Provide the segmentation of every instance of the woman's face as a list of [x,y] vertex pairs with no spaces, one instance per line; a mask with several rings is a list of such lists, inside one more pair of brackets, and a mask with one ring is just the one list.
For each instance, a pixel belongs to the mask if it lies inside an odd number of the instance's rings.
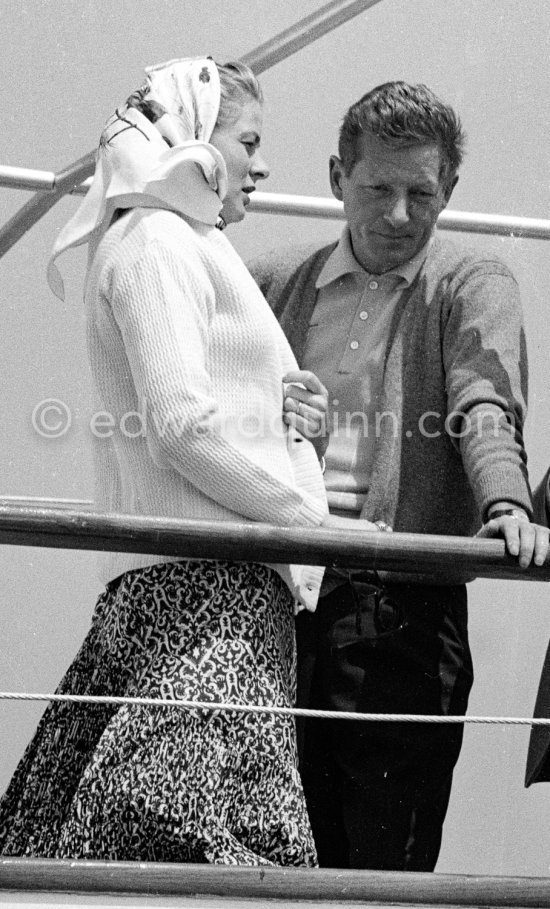
[[262,123],[262,106],[251,97],[239,110],[235,119],[220,126],[216,126],[209,141],[222,155],[227,166],[228,187],[223,203],[221,214],[226,223],[236,222],[243,219],[257,180],[264,179],[269,175],[269,170],[259,151]]

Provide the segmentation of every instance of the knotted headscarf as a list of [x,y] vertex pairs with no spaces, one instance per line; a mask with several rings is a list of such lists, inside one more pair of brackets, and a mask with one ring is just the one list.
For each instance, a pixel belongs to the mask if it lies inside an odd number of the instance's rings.
[[146,69],[146,82],[107,121],[100,139],[95,172],[91,187],[79,209],[62,230],[54,246],[48,268],[48,283],[57,297],[64,298],[63,282],[54,261],[62,252],[91,240],[97,241],[109,226],[117,209],[140,207],[163,207],[208,224],[216,223],[227,188],[227,173],[223,157],[209,142],[217,120],[220,102],[220,82],[217,67],[211,58],[187,58],[171,61]]

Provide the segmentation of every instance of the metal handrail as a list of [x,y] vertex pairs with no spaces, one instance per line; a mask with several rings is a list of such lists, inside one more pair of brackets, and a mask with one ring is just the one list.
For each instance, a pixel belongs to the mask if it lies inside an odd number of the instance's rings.
[[325,6],[299,21],[241,58],[257,75],[263,72],[359,14],[382,1],[380,0],[334,0]]
[[[438,221],[439,228],[444,230],[486,234],[529,239],[550,239],[550,220],[485,213],[477,213],[447,210],[443,212]],[[250,211],[254,213],[264,213],[325,219],[344,220],[343,204],[335,199],[311,196],[257,192],[251,198]],[[56,192],[56,176],[53,172],[0,165],[0,186],[15,189],[33,189],[45,194]],[[71,190],[72,194],[85,194],[92,182],[89,178]]]
[[221,559],[275,563],[296,562],[303,564],[340,566],[435,576],[443,579],[453,575],[541,581],[550,580],[550,553],[544,566],[519,569],[517,560],[506,553],[504,540],[423,534],[362,532],[354,530],[281,526],[252,522],[248,523],[177,519],[121,514],[102,514],[50,508],[45,509],[0,505],[0,544],[86,550],[101,550],[193,558]]
[[[506,236],[515,238],[550,239],[550,220],[504,215],[446,210],[442,212],[438,220],[438,228],[446,230]],[[329,219],[344,220],[343,204],[335,199],[327,198],[255,192],[251,199],[250,212],[267,213]]]
[[284,903],[326,905],[345,904],[379,906],[442,907],[473,906],[541,909],[550,905],[550,879],[541,877],[526,877],[435,874],[416,872],[385,872],[350,869],[345,870],[271,867],[221,866],[198,864],[21,858],[0,856],[0,891],[27,892],[105,894],[147,894],[149,899],[156,897],[195,897],[199,894],[233,901],[246,898],[255,906]]
[[[318,11],[300,20],[294,25],[275,36],[241,58],[247,64],[258,74],[291,55],[331,30],[347,21],[381,0],[333,0]],[[75,187],[93,174],[95,163],[95,151],[92,151],[60,173],[54,175],[53,187],[48,195],[38,194],[31,199],[0,229],[0,258],[54,206],[64,195],[73,191]]]
[[77,511],[84,511],[93,510],[94,504],[92,499],[78,498],[24,495],[4,494],[0,494],[0,506],[15,507],[28,507],[40,509],[59,509]]

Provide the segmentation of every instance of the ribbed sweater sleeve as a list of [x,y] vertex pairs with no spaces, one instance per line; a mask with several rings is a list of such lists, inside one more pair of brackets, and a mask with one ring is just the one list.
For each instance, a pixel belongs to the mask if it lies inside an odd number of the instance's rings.
[[152,240],[139,257],[121,267],[113,267],[105,278],[109,286],[107,296],[120,332],[138,398],[147,415],[147,445],[157,466],[176,470],[203,493],[224,507],[253,520],[289,525],[314,525],[320,523],[326,510],[322,502],[285,482],[254,461],[241,446],[232,443],[231,436],[224,428],[219,405],[212,391],[210,368],[223,369],[224,363],[210,361],[209,326],[215,305],[214,290],[200,263],[188,251],[183,256],[165,243]]
[[476,263],[462,279],[454,293],[453,302],[444,334],[444,359],[448,398],[449,428],[461,453],[465,471],[475,496],[480,515],[484,516],[492,503],[502,500],[513,501],[530,512],[531,508],[523,434],[527,400],[527,370],[526,349],[518,287],[514,278],[500,262]]

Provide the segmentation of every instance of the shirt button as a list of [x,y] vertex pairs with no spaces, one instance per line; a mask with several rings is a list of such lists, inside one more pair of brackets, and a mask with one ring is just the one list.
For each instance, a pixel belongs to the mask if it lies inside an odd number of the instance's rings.
[[373,280],[369,282],[369,287],[371,290],[375,290],[378,289],[378,282],[374,280]]
[[359,315],[359,318],[364,321],[365,320],[368,318],[368,312],[366,311],[361,311]]
[[354,340],[350,344],[350,348],[353,350],[357,350],[359,346],[359,342]]

